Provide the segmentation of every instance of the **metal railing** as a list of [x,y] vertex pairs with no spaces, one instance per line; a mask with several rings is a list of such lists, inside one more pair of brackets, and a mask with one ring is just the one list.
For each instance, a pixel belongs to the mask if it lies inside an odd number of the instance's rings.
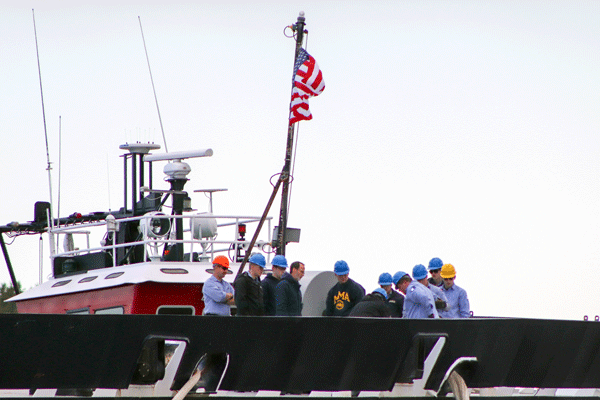
[[[249,237],[254,233],[252,226],[258,227],[260,217],[248,216],[213,215],[208,213],[199,214],[169,215],[158,213],[149,213],[142,216],[92,222],[85,225],[84,231],[81,225],[56,227],[51,230],[58,248],[61,236],[64,242],[62,250],[54,249],[51,255],[52,261],[57,257],[70,257],[99,252],[109,252],[112,256],[114,265],[118,265],[117,250],[123,248],[128,249],[138,246],[143,246],[145,261],[163,261],[164,249],[179,243],[183,244],[184,254],[189,256],[190,261],[194,260],[197,253],[197,261],[209,261],[218,253],[228,253],[229,258],[235,260],[239,249],[245,252],[250,242]],[[118,233],[123,224],[135,224],[138,228],[139,235],[135,240],[122,243],[117,243]],[[255,245],[268,253],[272,242],[272,217],[266,217],[267,228]],[[176,239],[175,234],[176,220],[181,220],[183,227],[183,239]],[[82,243],[75,244],[75,238],[84,235],[86,240]],[[89,246],[97,238],[100,246]],[[240,228],[244,224],[244,235],[240,235]]]

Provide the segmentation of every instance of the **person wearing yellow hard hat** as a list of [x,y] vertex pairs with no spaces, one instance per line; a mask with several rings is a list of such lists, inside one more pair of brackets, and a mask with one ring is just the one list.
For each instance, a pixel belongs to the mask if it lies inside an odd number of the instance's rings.
[[214,268],[206,270],[212,274],[204,283],[202,290],[205,306],[203,311],[203,315],[220,315],[227,316],[231,315],[230,305],[234,305],[234,290],[231,284],[223,279],[227,274],[233,274],[229,269],[229,259],[222,255],[218,255],[212,262]]
[[470,318],[470,306],[467,293],[464,289],[455,284],[456,270],[452,264],[444,264],[441,269],[441,276],[443,280],[443,284],[442,289],[445,294],[449,304],[448,310],[441,310],[439,313],[442,318]]

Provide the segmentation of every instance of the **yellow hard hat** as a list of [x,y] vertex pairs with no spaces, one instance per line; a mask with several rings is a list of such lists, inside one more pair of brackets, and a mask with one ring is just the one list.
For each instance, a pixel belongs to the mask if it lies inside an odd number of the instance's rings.
[[441,277],[444,278],[452,278],[456,276],[456,272],[454,266],[451,264],[446,264],[442,266],[441,271]]

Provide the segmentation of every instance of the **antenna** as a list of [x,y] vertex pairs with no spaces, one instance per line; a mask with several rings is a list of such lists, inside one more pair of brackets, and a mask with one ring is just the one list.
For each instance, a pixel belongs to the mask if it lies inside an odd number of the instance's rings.
[[60,208],[61,200],[60,202],[61,196],[61,182],[62,160],[62,137],[61,120],[61,116],[59,116],[59,163],[58,184],[57,205],[58,225],[60,228]]
[[141,18],[138,16],[142,38],[144,46],[145,53],[151,81],[152,86],[156,105],[160,125],[166,152],[168,153],[168,149],[165,137],[160,111],[158,103],[154,84],[148,55],[144,36],[141,22]]
[[156,154],[148,154],[144,155],[144,161],[168,161],[181,160],[189,158],[205,157],[209,157],[213,155],[213,150],[209,148],[210,149],[195,150],[175,152],[170,153]]
[[109,156],[107,152],[106,156],[107,166],[107,192],[108,196],[109,214],[112,210],[111,206],[110,187],[110,175],[109,160]]
[[170,161],[164,168],[163,171],[171,180],[186,179],[187,174],[191,171],[190,166],[181,160],[189,158],[204,157],[211,157],[213,153],[212,149],[195,150],[160,154],[148,154],[144,155],[144,161],[150,162],[151,161]]
[[[53,208],[52,193],[51,164],[49,154],[48,137],[46,123],[45,109],[44,105],[42,83],[40,62],[36,27],[34,10],[32,9],[33,20],[37,59],[40,88],[43,119],[45,139],[46,150],[47,160],[47,166],[49,185],[49,198],[50,202],[49,213],[49,219],[48,223],[50,228],[52,228],[54,223],[52,210]],[[54,239],[51,233],[49,236],[50,239],[51,255],[53,255],[55,250],[54,245]]]

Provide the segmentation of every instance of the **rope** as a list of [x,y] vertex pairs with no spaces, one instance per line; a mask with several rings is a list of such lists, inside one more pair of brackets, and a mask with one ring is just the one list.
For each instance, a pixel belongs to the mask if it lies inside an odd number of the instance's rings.
[[189,392],[198,382],[201,376],[201,371],[197,369],[194,373],[186,383],[178,392],[173,398],[173,400],[182,400],[186,397]]
[[455,397],[459,400],[469,400],[470,398],[469,392],[465,382],[461,375],[454,370],[448,377],[448,382],[451,388],[452,393],[454,393]]

